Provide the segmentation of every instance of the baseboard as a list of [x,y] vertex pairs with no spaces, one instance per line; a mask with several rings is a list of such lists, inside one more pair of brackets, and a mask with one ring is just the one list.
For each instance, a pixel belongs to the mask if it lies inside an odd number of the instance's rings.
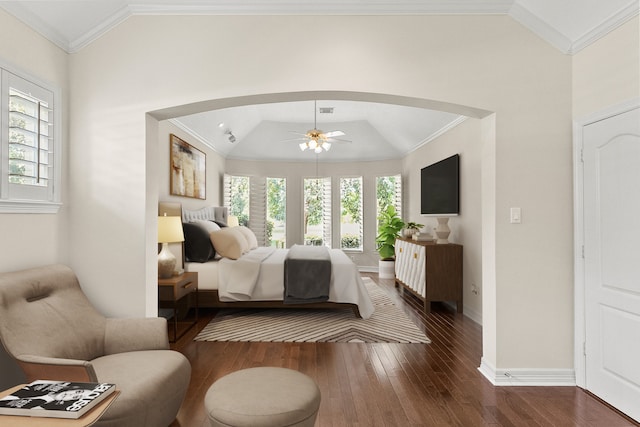
[[478,369],[493,385],[498,386],[576,386],[575,373],[573,369],[525,369],[521,368],[505,369],[497,369],[489,362],[482,358],[480,367]]
[[463,304],[463,312],[465,316],[472,320],[476,323],[480,325],[482,325],[482,317],[481,313],[478,312]]

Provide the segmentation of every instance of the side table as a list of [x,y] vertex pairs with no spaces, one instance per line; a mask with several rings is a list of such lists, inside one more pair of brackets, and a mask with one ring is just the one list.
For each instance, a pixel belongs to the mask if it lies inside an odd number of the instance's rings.
[[[165,279],[158,279],[158,294],[159,308],[173,308],[173,340],[170,339],[171,342],[175,342],[189,330],[193,326],[198,322],[198,310],[199,306],[198,299],[198,272],[186,272],[180,275]],[[177,304],[183,297],[188,297],[191,293],[195,293],[195,318],[192,322],[188,323],[187,327],[181,331],[180,335],[178,335],[178,325]]]

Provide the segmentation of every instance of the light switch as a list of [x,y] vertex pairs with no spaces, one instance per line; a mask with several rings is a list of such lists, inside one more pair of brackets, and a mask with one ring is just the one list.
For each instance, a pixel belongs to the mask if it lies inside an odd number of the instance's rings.
[[510,208],[510,222],[513,224],[517,224],[521,223],[521,208],[519,207],[514,207]]

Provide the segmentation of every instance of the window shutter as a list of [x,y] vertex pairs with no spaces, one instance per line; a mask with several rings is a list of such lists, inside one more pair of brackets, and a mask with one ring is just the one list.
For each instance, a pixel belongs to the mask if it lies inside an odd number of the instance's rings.
[[1,134],[2,144],[1,158],[2,184],[0,188],[0,199],[11,201],[25,201],[33,203],[50,203],[52,211],[56,212],[59,198],[59,190],[56,185],[60,178],[59,166],[61,157],[61,151],[54,134],[54,92],[20,77],[6,70],[2,70],[2,120],[2,130]]
[[331,198],[331,177],[326,177],[321,180],[323,180],[323,241],[325,245],[330,248],[332,247],[332,231]]
[[399,214],[401,216],[403,215],[402,210],[402,180],[401,175],[396,175],[395,177],[394,175],[395,181],[395,206],[396,210]]
[[250,177],[250,213],[249,228],[255,233],[259,246],[267,246],[266,219],[266,207],[267,203],[266,196],[266,177]]
[[223,180],[223,206],[227,208],[230,215],[231,213],[231,196],[232,180],[232,176],[224,173]]

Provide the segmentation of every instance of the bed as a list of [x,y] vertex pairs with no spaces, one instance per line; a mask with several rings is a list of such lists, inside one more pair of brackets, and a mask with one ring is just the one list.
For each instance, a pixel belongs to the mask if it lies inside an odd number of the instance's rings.
[[[325,257],[330,261],[327,296],[323,301],[308,300],[297,303],[287,299],[287,286],[293,286],[290,270],[286,270],[286,262],[293,264],[292,253],[306,253],[315,249],[294,246],[288,249],[279,249],[268,247],[259,247],[252,232],[248,233],[246,227],[227,228],[227,208],[219,207],[207,207],[196,210],[183,209],[180,203],[160,202],[158,213],[182,217],[185,240],[183,247],[184,271],[198,272],[199,294],[200,307],[273,308],[338,309],[351,309],[357,317],[366,318],[370,317],[374,309],[357,267],[341,249],[327,249]],[[236,239],[241,228],[244,235],[248,247],[239,249],[234,245],[228,244],[228,240]],[[304,264],[313,267],[319,264]]]

